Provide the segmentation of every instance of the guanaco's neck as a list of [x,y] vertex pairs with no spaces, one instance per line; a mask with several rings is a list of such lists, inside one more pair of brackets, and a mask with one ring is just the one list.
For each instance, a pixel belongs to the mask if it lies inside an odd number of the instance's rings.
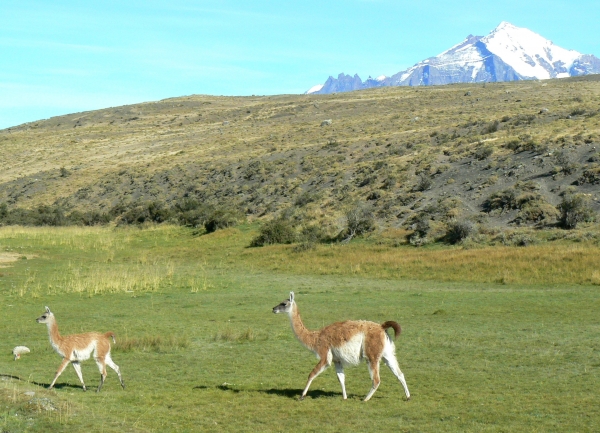
[[51,343],[57,344],[63,339],[60,335],[58,330],[58,326],[53,316],[52,319],[47,322],[47,326],[50,340]]
[[303,345],[312,350],[315,350],[318,332],[308,330],[304,325],[301,318],[296,304],[294,303],[291,310],[289,314],[292,330],[298,339]]

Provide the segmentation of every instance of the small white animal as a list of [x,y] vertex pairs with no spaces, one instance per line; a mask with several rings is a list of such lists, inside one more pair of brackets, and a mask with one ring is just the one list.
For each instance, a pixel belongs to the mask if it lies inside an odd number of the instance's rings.
[[24,346],[17,346],[13,349],[12,353],[14,356],[14,360],[20,359],[21,355],[23,354],[30,353],[30,349]]

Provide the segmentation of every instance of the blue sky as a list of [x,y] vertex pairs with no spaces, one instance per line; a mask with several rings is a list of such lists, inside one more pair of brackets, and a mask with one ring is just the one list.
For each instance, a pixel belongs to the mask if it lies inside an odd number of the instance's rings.
[[597,0],[560,1],[550,0],[486,2],[469,0],[436,2],[373,0],[286,1],[282,0],[222,1],[85,0],[0,1],[0,128],[62,114],[192,94],[235,95],[300,93],[338,73],[358,74],[362,77],[393,74],[427,57],[436,55],[465,38],[469,34],[486,35],[502,21],[531,29],[562,47],[600,56],[600,5]]

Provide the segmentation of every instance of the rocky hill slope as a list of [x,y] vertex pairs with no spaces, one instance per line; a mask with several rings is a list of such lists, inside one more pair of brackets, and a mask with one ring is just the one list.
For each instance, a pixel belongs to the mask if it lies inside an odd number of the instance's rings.
[[600,210],[600,82],[596,76],[555,80],[410,88],[390,87],[333,95],[289,95],[258,97],[191,96],[75,114],[29,123],[0,131],[0,206],[11,209],[57,204],[67,211],[96,209],[100,211],[150,201],[172,205],[187,199],[239,210],[249,218],[270,218],[284,211],[336,231],[346,208],[362,203],[372,209],[380,226],[399,227],[414,226],[419,220],[446,221],[453,219],[472,220],[491,226],[551,224],[557,220],[556,206],[567,187],[587,195],[595,211]]

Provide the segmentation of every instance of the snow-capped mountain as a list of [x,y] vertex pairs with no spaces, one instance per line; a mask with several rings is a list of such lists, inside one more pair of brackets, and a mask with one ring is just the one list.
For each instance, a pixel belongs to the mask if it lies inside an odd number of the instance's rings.
[[508,81],[557,78],[600,73],[600,59],[592,55],[585,55],[573,50],[569,50],[559,47],[541,36],[525,28],[519,28],[507,22],[503,22],[488,35],[484,37],[470,35],[463,41],[435,57],[428,58],[410,68],[388,77],[382,76],[373,79],[369,77],[364,83],[358,75],[352,76],[341,74],[336,78],[331,77],[322,85],[315,86],[305,93],[332,93],[384,86],[405,86],[434,85],[456,83]]

